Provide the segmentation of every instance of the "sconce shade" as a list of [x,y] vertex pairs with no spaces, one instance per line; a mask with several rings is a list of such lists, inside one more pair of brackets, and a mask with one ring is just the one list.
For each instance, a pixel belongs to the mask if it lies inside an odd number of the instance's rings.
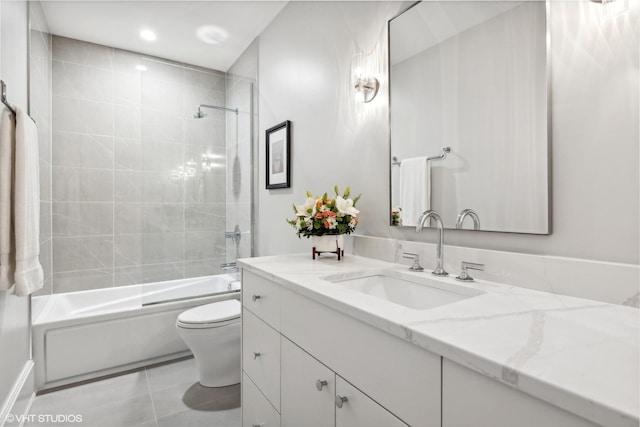
[[351,65],[351,79],[352,87],[355,91],[355,98],[356,102],[365,103],[371,102],[377,94],[380,86],[379,80],[375,76],[379,75],[380,71],[379,59],[375,49],[370,53],[358,53],[353,55]]
[[358,100],[361,100],[366,103],[370,102],[374,99],[378,92],[379,88],[379,81],[374,77],[361,77],[356,80],[355,85],[356,94]]

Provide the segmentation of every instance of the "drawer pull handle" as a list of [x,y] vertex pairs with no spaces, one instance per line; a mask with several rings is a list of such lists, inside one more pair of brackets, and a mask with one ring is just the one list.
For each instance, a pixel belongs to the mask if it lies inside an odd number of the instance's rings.
[[263,354],[259,352],[255,352],[253,353],[253,357],[254,361],[256,359],[262,355]]
[[264,425],[264,423],[255,423],[257,424],[252,424],[252,427],[263,427]]
[[262,297],[261,295],[254,295],[256,294],[252,295],[252,301],[255,302],[259,299],[263,298]]
[[342,408],[344,403],[348,401],[348,398],[345,396],[336,395],[335,402],[335,403],[338,408]]
[[319,380],[316,380],[315,384],[318,391],[322,391],[322,390],[325,385],[326,387],[328,383],[326,380],[322,380],[318,379]]

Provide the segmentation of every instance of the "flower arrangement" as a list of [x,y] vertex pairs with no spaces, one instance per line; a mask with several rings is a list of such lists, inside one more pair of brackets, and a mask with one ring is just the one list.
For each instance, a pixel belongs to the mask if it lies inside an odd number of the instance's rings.
[[307,200],[301,205],[294,205],[295,219],[286,221],[296,229],[299,238],[303,236],[308,238],[312,236],[334,235],[349,234],[354,231],[358,223],[358,217],[359,211],[354,207],[360,198],[360,195],[353,199],[349,199],[350,191],[350,187],[346,188],[342,196],[340,196],[338,186],[334,186],[335,196],[330,199],[326,193],[321,197],[315,197],[307,190]]
[[399,207],[394,207],[396,208],[392,208],[392,216],[391,214],[392,221],[392,225],[394,226],[398,226],[402,225],[402,221],[400,212],[403,210]]

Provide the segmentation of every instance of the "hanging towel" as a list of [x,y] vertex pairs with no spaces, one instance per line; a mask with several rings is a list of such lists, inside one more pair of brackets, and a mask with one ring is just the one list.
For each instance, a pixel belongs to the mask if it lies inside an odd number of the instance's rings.
[[17,108],[16,121],[14,209],[16,260],[15,283],[15,294],[19,296],[25,296],[43,287],[43,270],[39,261],[39,232],[40,210],[39,171],[38,141],[36,124],[21,109]]
[[430,163],[425,156],[406,159],[402,161],[400,166],[399,201],[401,210],[402,225],[407,226],[416,226],[418,218],[422,213],[430,208],[430,194],[431,190],[430,173]]
[[13,190],[14,184],[13,177],[13,173],[15,150],[15,120],[13,115],[8,109],[4,109],[0,123],[0,290],[7,290],[14,284],[15,258],[14,226],[13,209]]

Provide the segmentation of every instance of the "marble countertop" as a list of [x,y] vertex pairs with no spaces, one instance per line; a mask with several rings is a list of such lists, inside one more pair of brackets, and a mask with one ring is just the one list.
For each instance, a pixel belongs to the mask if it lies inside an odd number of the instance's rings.
[[[640,409],[639,371],[640,313],[637,309],[480,280],[463,285],[452,277],[436,278],[428,272],[412,273],[406,266],[350,255],[339,261],[334,258],[311,259],[310,253],[241,259],[237,261],[241,267],[271,280],[289,289],[508,385],[599,424],[609,426],[638,426]],[[427,276],[443,283],[479,290],[482,294],[453,303],[425,310],[414,310],[331,283],[323,278],[346,276],[381,270],[394,270],[421,277]]]

